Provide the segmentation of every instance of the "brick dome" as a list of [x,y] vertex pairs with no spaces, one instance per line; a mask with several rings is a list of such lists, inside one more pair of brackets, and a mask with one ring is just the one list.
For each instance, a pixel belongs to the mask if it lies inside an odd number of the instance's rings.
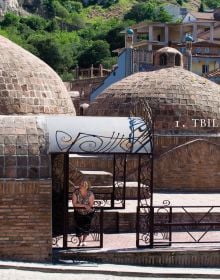
[[68,114],[75,115],[75,110],[70,97],[60,77],[45,63],[30,53],[0,35],[0,134],[0,178],[27,179],[29,178],[42,179],[51,177],[50,158],[48,151],[49,138],[46,123],[46,118],[53,114]]
[[128,116],[134,108],[134,105],[138,100],[141,105],[141,100],[147,101],[151,108],[155,119],[156,128],[161,130],[166,129],[176,130],[174,122],[179,121],[182,129],[185,130],[196,129],[193,127],[192,119],[208,118],[220,120],[220,86],[206,79],[184,69],[180,67],[170,67],[148,72],[140,72],[132,75],[112,85],[108,88],[92,102],[88,110],[88,115],[111,116]]
[[30,53],[4,37],[0,36],[0,110],[0,114],[6,115],[17,114],[75,114],[75,110],[69,95],[61,79],[48,65]]

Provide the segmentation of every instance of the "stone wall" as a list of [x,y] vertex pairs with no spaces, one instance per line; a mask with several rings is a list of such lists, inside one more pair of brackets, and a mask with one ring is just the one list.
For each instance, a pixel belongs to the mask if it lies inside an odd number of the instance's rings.
[[51,197],[52,193],[51,180],[5,180],[1,179],[0,184],[0,258],[8,260],[43,261],[50,261],[52,256],[52,247],[51,240],[52,242],[51,217],[52,213],[51,206]]

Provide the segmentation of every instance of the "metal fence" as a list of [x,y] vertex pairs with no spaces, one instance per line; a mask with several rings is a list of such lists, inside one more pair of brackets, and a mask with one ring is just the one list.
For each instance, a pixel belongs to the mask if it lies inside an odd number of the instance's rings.
[[137,230],[136,243],[137,247],[149,247],[151,248],[157,246],[170,246],[173,244],[190,244],[194,243],[199,244],[203,243],[212,244],[220,243],[220,206],[173,206],[165,205],[163,206],[141,206],[137,207]]

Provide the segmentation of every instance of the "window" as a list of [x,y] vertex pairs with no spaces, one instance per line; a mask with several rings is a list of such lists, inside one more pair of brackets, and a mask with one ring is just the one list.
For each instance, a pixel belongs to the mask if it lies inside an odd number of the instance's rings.
[[209,65],[202,65],[202,73],[205,74],[209,72]]
[[207,47],[206,49],[205,47],[205,52],[206,54],[210,53],[210,49]]

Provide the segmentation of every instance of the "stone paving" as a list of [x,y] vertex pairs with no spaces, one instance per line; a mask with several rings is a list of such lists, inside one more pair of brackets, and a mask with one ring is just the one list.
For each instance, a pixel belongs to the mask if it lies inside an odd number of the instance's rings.
[[146,267],[141,266],[117,265],[89,263],[79,264],[46,264],[32,263],[12,262],[0,261],[0,280],[29,280],[33,278],[36,280],[76,280],[74,279],[87,280],[89,279],[94,280],[133,280],[150,279],[148,280],[176,279],[180,280],[185,279],[193,279],[197,278],[202,279],[220,279],[220,269],[214,268],[191,268],[159,267],[148,266]]
[[[169,201],[170,205],[168,206],[200,206],[219,206],[219,208],[215,208],[215,212],[220,212],[220,197],[220,193],[171,193],[167,193],[163,192],[165,193],[154,193],[153,198],[153,205],[158,206],[162,206],[164,201]],[[135,200],[126,200],[126,208],[122,210],[118,210],[116,211],[123,212],[136,212],[137,201]],[[190,211],[197,211],[198,213],[198,209],[194,208],[196,209],[190,209]],[[199,210],[203,212],[207,210],[200,208]],[[174,211],[175,212],[181,211],[176,208]],[[116,210],[112,210],[110,211],[114,211]]]
[[[83,273],[79,275],[78,274],[74,275],[75,274],[59,273],[48,273],[42,272],[24,271],[20,271],[13,269],[0,269],[0,279],[3,280],[29,280],[33,278],[36,280],[78,280],[80,277],[80,280],[89,280],[87,279],[94,280],[122,280],[120,279],[127,280],[139,280],[146,279],[146,278],[150,280],[164,280],[168,278],[166,277],[161,277],[157,278],[153,277],[140,277],[118,276],[109,275],[97,274],[93,274]],[[178,280],[182,280],[186,279],[185,277],[183,278],[169,277],[168,279]],[[200,278],[200,280],[206,279],[210,279],[211,280],[215,278],[211,278],[207,277],[209,278]],[[196,278],[186,278],[190,280],[191,280]]]
[[[143,277],[132,277],[124,276],[126,277],[120,276],[93,274],[91,274],[83,273],[79,275],[75,275],[70,273],[61,274],[63,273],[49,273],[41,272],[25,271],[21,271],[14,269],[0,269],[0,279],[3,280],[29,280],[33,278],[36,280],[75,280],[80,278],[80,280],[89,280],[87,279],[96,280],[120,280],[118,279],[136,280],[143,279]],[[154,279],[156,278],[152,278],[150,279]]]

